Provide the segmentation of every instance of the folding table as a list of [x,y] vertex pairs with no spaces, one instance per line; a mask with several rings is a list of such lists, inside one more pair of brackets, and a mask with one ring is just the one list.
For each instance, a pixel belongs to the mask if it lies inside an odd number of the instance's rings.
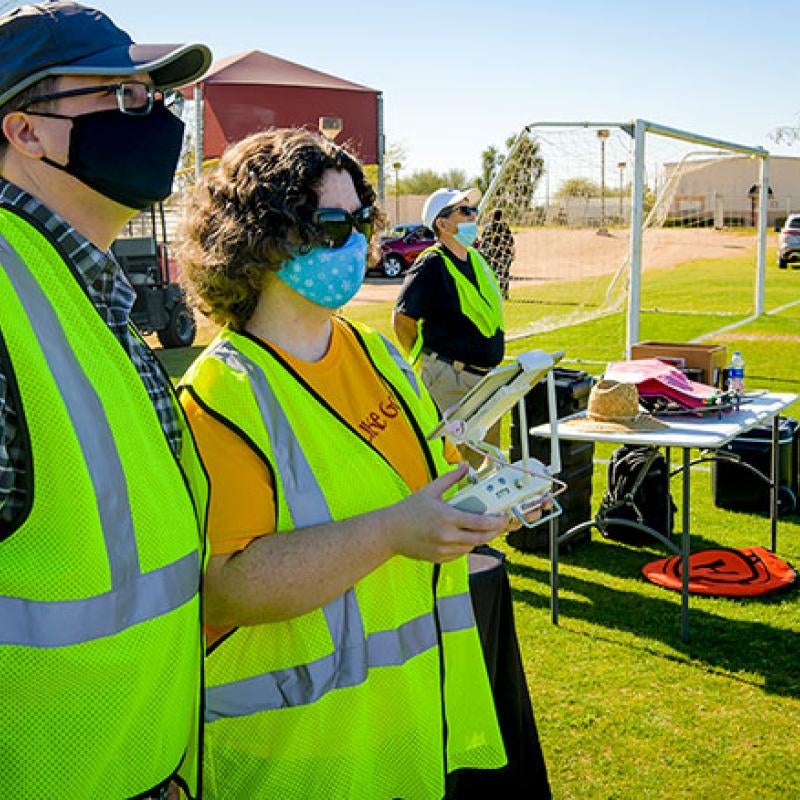
[[[652,431],[606,432],[582,430],[563,423],[568,419],[586,416],[586,411],[560,420],[557,429],[558,438],[565,440],[603,442],[666,448],[669,462],[669,448],[676,447],[682,449],[682,514],[680,547],[668,538],[645,526],[629,523],[651,534],[682,558],[681,618],[681,640],[689,642],[688,606],[689,594],[688,586],[689,574],[688,562],[690,551],[690,473],[692,449],[716,451],[736,437],[761,424],[772,421],[770,485],[770,510],[771,550],[775,552],[777,545],[777,507],[779,414],[799,398],[796,394],[766,392],[747,399],[737,411],[703,416],[688,415],[661,417],[668,427]],[[558,574],[559,560],[558,545],[587,527],[598,526],[597,517],[571,528],[559,535],[556,520],[550,521],[551,597],[551,617],[553,624],[558,624]],[[550,425],[540,425],[530,429],[530,435],[550,439]]]

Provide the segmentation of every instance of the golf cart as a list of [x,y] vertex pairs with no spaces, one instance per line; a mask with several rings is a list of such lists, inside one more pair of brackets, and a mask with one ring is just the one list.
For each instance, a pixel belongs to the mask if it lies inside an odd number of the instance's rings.
[[170,262],[165,211],[162,204],[157,204],[131,221],[120,237],[112,245],[111,249],[137,294],[131,314],[132,321],[143,334],[155,333],[164,348],[188,347],[193,343],[196,332],[196,325],[193,313],[181,286],[175,282]]

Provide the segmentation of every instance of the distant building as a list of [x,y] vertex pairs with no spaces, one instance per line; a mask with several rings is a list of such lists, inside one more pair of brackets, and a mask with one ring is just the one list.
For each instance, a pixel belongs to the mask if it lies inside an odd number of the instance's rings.
[[[757,221],[760,159],[743,156],[731,156],[666,164],[659,191],[666,190],[666,221],[703,224],[713,224],[717,227],[733,225],[755,225]],[[781,221],[791,212],[800,212],[800,157],[771,156],[769,166],[768,209],[768,226]]]
[[[219,157],[229,144],[239,141],[254,132],[274,127],[305,127],[317,131],[322,117],[333,118],[341,123],[341,130],[336,137],[337,143],[349,145],[365,164],[378,164],[381,156],[380,137],[382,133],[382,92],[255,50],[228,57],[213,64],[199,83],[202,91],[204,114],[203,154],[205,158]],[[187,98],[192,99],[194,84],[182,89]]]

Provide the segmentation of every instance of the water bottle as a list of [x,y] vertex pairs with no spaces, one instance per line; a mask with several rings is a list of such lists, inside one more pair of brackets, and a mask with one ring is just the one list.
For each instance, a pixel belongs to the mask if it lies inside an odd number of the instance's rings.
[[744,390],[744,381],[745,363],[740,351],[735,351],[731,359],[728,372],[728,390],[736,394],[741,394]]

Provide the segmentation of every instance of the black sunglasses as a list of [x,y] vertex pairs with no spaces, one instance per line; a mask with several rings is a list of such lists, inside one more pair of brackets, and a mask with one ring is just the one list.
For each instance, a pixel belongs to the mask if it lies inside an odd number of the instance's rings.
[[373,206],[366,206],[351,213],[339,208],[320,208],[313,212],[312,219],[312,224],[319,230],[324,246],[334,249],[342,247],[346,242],[354,229],[366,237],[368,243],[372,235],[375,210]]
[[449,207],[446,211],[447,212],[445,216],[449,216],[454,213],[457,212],[465,216],[476,215],[478,211],[477,207],[468,205],[461,205]]

